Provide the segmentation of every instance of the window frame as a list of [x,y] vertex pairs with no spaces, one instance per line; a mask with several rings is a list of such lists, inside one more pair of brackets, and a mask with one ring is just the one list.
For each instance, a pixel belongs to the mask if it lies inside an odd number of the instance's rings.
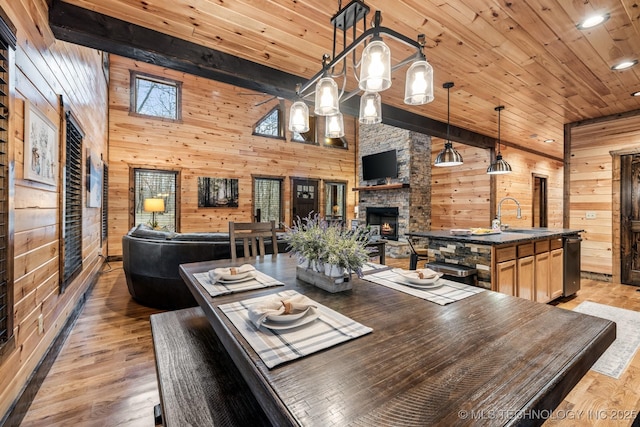
[[5,258],[0,260],[6,266],[5,287],[5,307],[6,317],[1,326],[4,326],[6,333],[0,337],[0,364],[2,364],[16,348],[14,329],[14,278],[13,274],[14,266],[14,213],[13,198],[7,196],[14,193],[15,183],[13,175],[9,173],[9,163],[15,156],[12,144],[8,142],[14,134],[14,125],[10,119],[12,102],[10,95],[13,91],[14,82],[13,73],[15,69],[15,52],[17,44],[16,28],[0,8],[0,41],[2,48],[6,53],[3,64],[4,70],[5,115],[4,119],[6,126],[4,133],[6,137],[5,148],[6,163],[3,167],[5,176],[5,183],[4,194],[7,195],[6,200],[2,201],[4,205],[2,219],[6,225],[5,230],[6,245]]
[[[83,264],[82,252],[83,248],[82,241],[84,204],[82,200],[84,195],[83,180],[83,172],[85,168],[83,150],[84,133],[77,120],[69,110],[65,114],[64,149],[64,169],[65,173],[62,200],[63,205],[61,226],[62,230],[60,255],[61,254],[59,291],[62,295],[70,283],[82,272]],[[76,157],[76,164],[70,165],[70,157],[69,152],[70,136],[69,129],[70,125],[74,127],[79,136],[78,143],[75,147]],[[73,236],[80,236],[77,247],[71,246]],[[69,218],[69,204],[74,209],[75,218]],[[76,198],[68,202],[69,193],[74,193]],[[80,261],[72,264],[71,256]],[[70,254],[70,249],[75,249],[74,253]]]
[[[130,98],[129,115],[135,117],[148,118],[163,121],[182,123],[182,82],[172,79],[138,71],[130,70]],[[154,81],[158,83],[176,87],[176,118],[172,118],[141,113],[137,111],[137,87],[136,83],[138,78],[149,81]]]
[[267,222],[272,219],[276,221],[276,228],[281,229],[284,223],[284,217],[285,213],[284,210],[285,206],[284,199],[284,190],[285,178],[281,176],[256,175],[252,175],[252,221],[257,222],[256,203],[256,182],[259,180],[271,181],[275,181],[279,182],[280,186],[279,197],[279,218],[272,218],[268,219],[260,218],[260,222]]
[[[309,131],[300,133],[293,131],[291,134],[291,141],[297,143],[319,146],[320,144],[318,140],[318,131],[316,123],[317,121],[317,117],[310,114],[309,119]],[[306,134],[314,139],[312,140],[306,139]],[[302,140],[296,139],[296,135],[300,135],[301,138],[303,138]]]
[[[286,140],[285,133],[284,118],[284,114],[283,109],[279,103],[271,109],[258,120],[254,125],[252,129],[252,135],[262,137],[282,140]],[[272,115],[277,110],[277,121],[278,119],[277,127],[278,135],[274,135],[261,133],[256,131],[257,127],[268,117]]]
[[[180,232],[181,223],[180,220],[180,208],[181,204],[180,200],[181,188],[181,169],[170,169],[145,165],[131,165],[129,171],[129,186],[130,190],[129,201],[130,205],[129,226],[130,228],[138,225],[136,222],[136,193],[137,189],[136,184],[136,172],[139,171],[153,173],[173,174],[175,178],[174,210],[175,220],[174,224],[175,232]],[[168,211],[168,204],[165,202],[165,211]]]

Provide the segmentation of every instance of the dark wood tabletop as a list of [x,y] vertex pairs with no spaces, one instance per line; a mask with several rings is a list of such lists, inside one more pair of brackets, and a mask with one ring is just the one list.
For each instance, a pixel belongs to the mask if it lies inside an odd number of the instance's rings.
[[295,289],[320,303],[374,329],[371,333],[311,355],[268,369],[234,326],[219,309],[218,305],[281,291],[283,286],[211,298],[192,274],[232,265],[230,259],[181,265],[180,272],[225,347],[273,424],[314,426],[345,425],[373,426],[386,425],[421,426],[444,425],[540,425],[612,342],[615,338],[615,323],[610,321],[499,293],[489,291],[443,306],[354,277],[353,290],[332,294],[296,279],[295,260],[286,253],[257,259],[237,259],[235,266],[250,262],[259,270],[286,283],[285,289]]

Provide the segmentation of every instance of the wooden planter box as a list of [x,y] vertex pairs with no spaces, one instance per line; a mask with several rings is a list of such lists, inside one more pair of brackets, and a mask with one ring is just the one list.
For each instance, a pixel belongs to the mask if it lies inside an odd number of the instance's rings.
[[322,273],[309,269],[298,266],[296,268],[296,275],[298,279],[314,285],[329,292],[334,293],[352,289],[352,283],[349,276],[346,273],[344,277],[330,277]]

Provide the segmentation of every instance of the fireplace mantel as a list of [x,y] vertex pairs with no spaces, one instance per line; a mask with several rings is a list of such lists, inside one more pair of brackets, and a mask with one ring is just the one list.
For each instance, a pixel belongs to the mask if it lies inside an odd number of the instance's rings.
[[352,188],[352,191],[369,191],[388,190],[397,189],[410,188],[410,184],[406,183],[397,183],[393,184],[388,184],[368,186],[356,187]]

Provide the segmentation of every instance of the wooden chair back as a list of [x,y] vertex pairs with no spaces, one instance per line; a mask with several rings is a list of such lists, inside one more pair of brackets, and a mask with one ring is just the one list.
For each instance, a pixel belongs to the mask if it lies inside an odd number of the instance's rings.
[[266,253],[264,241],[265,237],[270,237],[272,242],[272,250],[274,255],[278,254],[278,246],[277,242],[275,221],[263,222],[242,223],[230,221],[229,226],[230,245],[231,253],[231,259],[235,260],[237,257],[236,245],[237,239],[241,239],[243,243],[244,256],[249,257],[264,256]]

